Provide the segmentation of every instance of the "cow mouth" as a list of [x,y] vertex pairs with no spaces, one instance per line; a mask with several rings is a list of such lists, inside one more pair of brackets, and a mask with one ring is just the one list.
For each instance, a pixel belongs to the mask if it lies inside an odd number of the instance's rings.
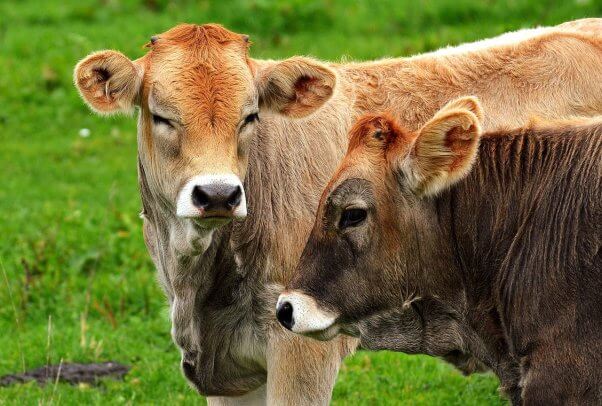
[[336,337],[341,331],[340,327],[336,322],[330,326],[322,330],[319,330],[302,333],[302,335],[321,341],[329,341]]
[[330,326],[322,330],[303,333],[303,335],[320,341],[328,341],[333,339],[338,335],[344,335],[356,338],[360,338],[360,333],[359,329],[355,324],[343,322],[339,318]]
[[198,221],[229,221],[233,219],[233,217],[232,216],[224,215],[207,215],[198,218]]
[[337,312],[321,307],[314,298],[300,291],[284,291],[279,297],[276,306],[276,317],[283,327],[295,333],[324,341],[334,338],[340,332],[340,327],[337,321],[338,317]]
[[208,215],[204,216],[200,216],[191,218],[194,224],[201,228],[206,229],[212,229],[226,224],[232,221],[233,217],[229,216],[221,215]]

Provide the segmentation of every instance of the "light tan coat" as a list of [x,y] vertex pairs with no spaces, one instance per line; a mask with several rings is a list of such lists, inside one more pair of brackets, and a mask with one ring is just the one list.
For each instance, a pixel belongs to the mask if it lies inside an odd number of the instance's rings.
[[[522,124],[532,116],[553,117],[602,113],[602,20],[592,19],[568,23],[561,26],[524,31],[485,42],[409,58],[360,63],[327,64],[299,56],[282,61],[253,60],[247,54],[248,38],[214,25],[181,25],[151,40],[149,53],[134,62],[116,51],[100,51],[81,61],[75,69],[75,83],[86,102],[96,111],[108,114],[139,107],[139,175],[144,211],[145,241],[159,272],[160,279],[170,301],[174,339],[182,351],[184,372],[202,394],[236,396],[257,389],[248,400],[278,404],[327,404],[341,360],[356,344],[339,340],[324,344],[286,333],[275,321],[273,316],[278,288],[289,280],[311,228],[320,194],[347,147],[347,131],[356,117],[368,111],[387,111],[408,129],[416,129],[449,100],[468,93],[480,97],[485,111],[485,129]],[[225,173],[243,179],[249,214],[245,220],[224,225],[226,219],[183,218],[174,214],[181,186],[194,175]],[[259,122],[248,118],[259,110]],[[209,398],[213,402],[229,402],[224,398]]]

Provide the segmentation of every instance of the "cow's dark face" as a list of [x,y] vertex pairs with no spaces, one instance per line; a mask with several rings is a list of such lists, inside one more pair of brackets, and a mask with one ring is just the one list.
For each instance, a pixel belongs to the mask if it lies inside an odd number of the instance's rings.
[[[385,310],[396,296],[396,288],[400,283],[396,274],[388,272],[394,269],[399,244],[392,244],[388,237],[394,237],[400,225],[388,215],[387,208],[377,202],[376,195],[379,186],[366,178],[353,177],[345,180],[336,187],[320,209],[321,217],[314,228],[302,255],[296,276],[289,287],[289,291],[280,297],[279,304],[289,303],[291,313],[289,326],[292,331],[309,334],[324,339],[332,338],[341,328],[349,334],[354,334],[353,323],[378,311]],[[381,224],[387,224],[387,231],[383,233]]]
[[425,285],[432,284],[424,264],[433,263],[433,258],[424,258],[424,254],[432,256],[437,254],[437,224],[433,219],[429,195],[436,193],[467,174],[474,160],[480,135],[478,102],[470,98],[456,101],[447,106],[416,134],[398,128],[393,120],[385,116],[368,116],[359,120],[351,130],[349,150],[337,172],[322,196],[315,225],[302,255],[295,277],[279,299],[277,306],[277,317],[284,326],[295,332],[321,339],[330,339],[340,332],[360,336],[363,323],[379,314],[392,314],[409,306]]

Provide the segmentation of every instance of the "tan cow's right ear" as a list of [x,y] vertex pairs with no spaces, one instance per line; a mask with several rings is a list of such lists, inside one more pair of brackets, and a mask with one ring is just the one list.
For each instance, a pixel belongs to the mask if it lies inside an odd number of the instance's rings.
[[323,63],[306,57],[293,57],[282,61],[269,64],[259,71],[257,80],[261,105],[285,115],[298,118],[308,116],[328,101],[333,94],[336,82],[336,73]]
[[116,51],[107,50],[92,53],[77,64],[74,71],[74,83],[82,97],[92,110],[101,114],[128,113],[132,111],[138,97],[142,81],[143,69],[124,55]]

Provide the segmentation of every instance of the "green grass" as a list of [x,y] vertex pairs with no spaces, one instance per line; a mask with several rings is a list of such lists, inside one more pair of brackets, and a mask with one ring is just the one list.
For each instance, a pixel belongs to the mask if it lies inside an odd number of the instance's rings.
[[[326,59],[365,59],[412,54],[538,24],[554,24],[574,18],[602,15],[602,2],[591,0],[545,2],[518,0],[498,2],[477,0],[403,1],[269,1],[174,2],[165,0],[119,0],[4,1],[0,6],[0,375],[62,361],[119,361],[133,366],[124,382],[104,381],[99,387],[31,384],[0,389],[0,404],[196,404],[201,400],[178,373],[178,354],[170,339],[166,305],[142,240],[136,177],[135,120],[127,117],[104,119],[92,115],[79,99],[72,85],[72,69],[79,58],[96,49],[116,48],[134,58],[143,54],[142,46],[153,33],[162,32],[178,22],[220,22],[233,30],[251,34],[253,56],[276,58],[302,53]],[[444,363],[427,357],[361,352],[345,361],[335,389],[334,404],[500,404],[496,379],[490,375],[474,375],[466,379]],[[89,139],[77,135],[81,128],[92,129]]]

